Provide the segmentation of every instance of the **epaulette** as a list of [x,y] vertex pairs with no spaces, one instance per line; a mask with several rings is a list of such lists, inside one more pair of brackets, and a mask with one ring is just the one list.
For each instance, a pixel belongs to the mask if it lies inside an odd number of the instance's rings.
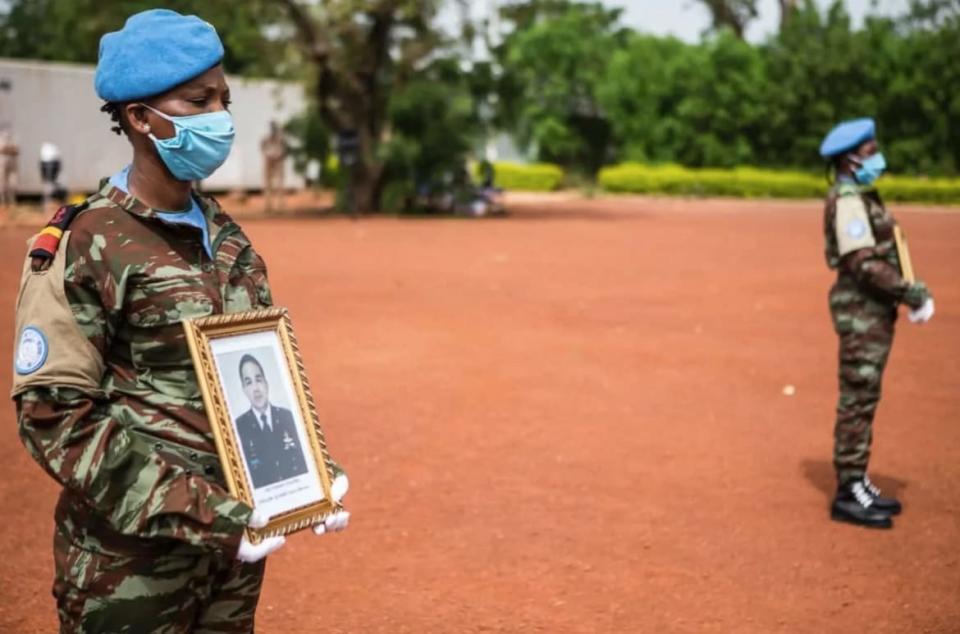
[[89,206],[89,200],[77,205],[66,205],[60,207],[35,240],[30,251],[31,265],[32,270],[36,272],[47,268],[54,258],[64,233],[77,215]]
[[858,185],[854,183],[845,183],[839,183],[837,187],[837,193],[838,197],[843,196],[854,195],[858,195],[862,193],[862,188]]

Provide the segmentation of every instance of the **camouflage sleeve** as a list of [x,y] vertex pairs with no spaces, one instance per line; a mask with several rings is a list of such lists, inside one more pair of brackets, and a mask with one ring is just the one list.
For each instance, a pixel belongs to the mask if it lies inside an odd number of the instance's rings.
[[848,254],[841,259],[840,264],[841,269],[853,276],[862,287],[889,299],[898,302],[903,301],[908,289],[909,285],[901,276],[897,268],[879,255],[876,248],[863,248]]
[[232,498],[221,488],[199,476],[190,474],[166,462],[142,439],[133,434],[107,413],[107,406],[73,389],[51,388],[29,390],[18,399],[18,416],[21,438],[34,459],[64,487],[78,493],[120,533],[145,537],[166,537],[188,542],[196,546],[232,554],[237,548],[251,511],[248,506]]
[[[54,479],[80,495],[120,533],[140,536],[173,538],[212,550],[235,553],[252,510],[246,505],[230,497],[221,487],[169,463],[111,413],[110,403],[73,389],[53,386],[21,393],[17,401],[20,435],[29,452]],[[110,271],[109,258],[102,255],[102,238],[74,233],[67,251],[64,291],[79,328],[102,356],[106,357],[122,306],[124,271]]]
[[252,301],[255,308],[264,308],[273,306],[273,300],[269,284],[266,264],[264,260],[256,251],[253,246],[249,244],[240,254],[236,260],[242,277],[250,281],[254,289]]

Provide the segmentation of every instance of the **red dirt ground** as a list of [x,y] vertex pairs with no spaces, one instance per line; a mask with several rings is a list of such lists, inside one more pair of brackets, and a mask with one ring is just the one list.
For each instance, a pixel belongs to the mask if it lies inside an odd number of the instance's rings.
[[[905,510],[892,532],[873,532],[828,521],[827,508],[833,484],[830,460],[837,349],[825,305],[831,278],[823,263],[819,203],[602,199],[516,203],[513,217],[500,220],[248,220],[245,227],[268,261],[277,301],[292,310],[333,453],[350,471],[352,526],[341,536],[297,535],[271,560],[258,618],[260,632],[866,632],[883,633],[960,632],[960,356],[960,215],[921,208],[895,208],[910,235],[917,268],[936,293],[940,313],[924,328],[901,322],[876,429],[874,480],[904,500]],[[11,406],[2,411],[0,481],[0,632],[53,632],[50,543],[56,488],[20,447]],[[0,313],[0,340],[12,341],[11,311],[26,227],[0,232],[0,292],[9,309]]]

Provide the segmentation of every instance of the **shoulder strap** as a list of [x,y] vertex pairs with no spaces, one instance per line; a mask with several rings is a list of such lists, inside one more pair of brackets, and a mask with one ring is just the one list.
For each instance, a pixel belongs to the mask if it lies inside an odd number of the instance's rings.
[[77,215],[88,208],[99,195],[95,195],[78,205],[69,205],[61,206],[46,225],[40,232],[34,241],[29,254],[31,261],[31,269],[35,272],[43,270],[49,267],[57,252],[61,239]]
[[838,197],[854,195],[860,195],[862,190],[859,185],[849,182],[841,182],[837,184],[836,189]]

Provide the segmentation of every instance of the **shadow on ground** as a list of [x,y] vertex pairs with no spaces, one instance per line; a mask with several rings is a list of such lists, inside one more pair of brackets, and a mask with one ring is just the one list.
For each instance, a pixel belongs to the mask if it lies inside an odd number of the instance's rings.
[[[836,492],[836,480],[832,462],[825,460],[804,459],[800,465],[801,470],[806,478],[813,486],[824,494],[828,502],[832,501]],[[874,484],[880,488],[886,496],[899,497],[908,486],[908,481],[902,480],[880,473],[871,472],[870,477]]]

